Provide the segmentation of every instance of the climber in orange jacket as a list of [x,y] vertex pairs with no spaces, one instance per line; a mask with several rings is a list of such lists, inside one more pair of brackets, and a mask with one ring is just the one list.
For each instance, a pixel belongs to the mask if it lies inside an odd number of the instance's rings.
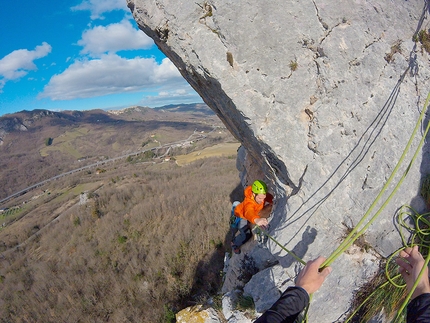
[[262,180],[255,180],[252,185],[245,188],[244,193],[245,198],[243,202],[237,205],[234,209],[234,213],[236,217],[240,218],[240,222],[238,224],[238,228],[239,234],[234,237],[232,241],[232,249],[236,254],[240,254],[240,247],[252,237],[251,229],[251,225],[256,224],[264,229],[267,228],[268,224],[267,218],[269,217],[273,203],[273,196],[267,192],[267,186]]

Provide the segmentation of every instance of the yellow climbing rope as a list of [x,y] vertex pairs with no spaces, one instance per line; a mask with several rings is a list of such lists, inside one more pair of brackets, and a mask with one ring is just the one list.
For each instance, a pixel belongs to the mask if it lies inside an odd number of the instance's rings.
[[[430,122],[429,122],[417,147],[413,156],[400,179],[390,194],[382,205],[366,224],[364,223],[389,187],[405,158],[421,125],[429,104],[430,98],[430,92],[429,92],[419,118],[404,150],[392,173],[383,187],[369,208],[357,224],[341,244],[332,253],[323,264],[322,268],[327,267],[354,243],[378,217],[390,201],[400,187],[422,148],[424,142],[430,127]],[[404,220],[405,212],[399,212],[399,216],[398,220],[401,227],[406,228],[411,234],[411,241],[416,243],[423,248],[427,248],[430,241],[430,221],[426,219],[427,214],[420,215],[414,211],[407,215],[413,218],[414,228],[406,224]],[[379,288],[383,287],[390,283],[399,288],[404,288],[405,284],[399,285],[394,281],[401,276],[390,277],[388,267],[392,261],[393,257],[397,255],[399,251],[409,246],[401,232],[402,240],[404,247],[398,250],[389,257],[387,263],[385,271],[386,271],[387,282],[383,283]],[[302,259],[286,248],[259,226],[262,232],[282,249],[292,256],[303,265],[307,264]],[[401,318],[401,314],[408,302],[416,286],[414,286],[400,307],[395,320],[396,322]],[[372,297],[375,292],[368,296],[362,304],[355,310],[347,321],[358,312],[359,308]],[[421,250],[422,253],[427,255],[425,265],[426,267],[430,260],[430,250],[427,251]],[[425,267],[420,274],[421,277]],[[418,285],[419,278],[415,284]],[[409,207],[405,207],[411,210],[413,209]]]
[[388,188],[401,165],[402,164],[419,128],[427,110],[428,104],[430,100],[430,92],[429,92],[419,118],[416,123],[415,127],[403,152],[391,175],[369,208],[361,219],[341,244],[325,261],[322,266],[325,267],[330,265],[337,257],[351,246],[366,230],[377,218],[389,202],[400,187],[420,151],[430,128],[430,124],[429,122],[410,162],[399,181],[384,203],[364,227],[358,230],[363,224]]

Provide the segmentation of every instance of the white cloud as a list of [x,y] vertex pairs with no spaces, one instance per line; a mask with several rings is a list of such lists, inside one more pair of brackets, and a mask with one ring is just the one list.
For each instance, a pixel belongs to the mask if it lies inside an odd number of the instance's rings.
[[0,92],[6,82],[10,80],[16,80],[28,74],[28,72],[33,70],[37,70],[37,68],[33,61],[40,58],[44,57],[51,52],[52,48],[48,43],[44,42],[43,41],[42,45],[36,46],[34,50],[20,49],[12,52],[4,57],[0,61]]
[[170,91],[161,91],[156,95],[150,95],[143,97],[139,104],[139,105],[151,107],[159,107],[171,104],[176,104],[199,103],[203,101],[200,96],[189,86],[178,89]]
[[179,71],[177,69],[173,64],[168,58],[164,58],[158,68],[154,70],[154,78],[157,79],[161,80],[168,79],[173,75],[180,75]]
[[126,59],[113,54],[103,55],[100,59],[77,61],[71,65],[61,74],[53,76],[45,87],[43,93],[38,96],[42,98],[48,97],[54,100],[70,100],[78,98],[86,98],[117,93],[144,91],[153,90],[157,88],[170,89],[189,87],[176,68],[166,57],[159,66],[154,59],[142,58]]
[[91,12],[91,19],[103,19],[102,14],[108,12],[116,10],[122,10],[129,11],[126,4],[126,0],[85,0],[80,4],[71,8],[71,10],[78,11],[83,11],[87,10]]
[[83,46],[82,54],[89,54],[94,57],[98,57],[102,54],[109,52],[116,52],[122,50],[147,49],[153,46],[153,40],[141,31],[133,28],[132,24],[128,20],[124,19],[121,23],[114,23],[107,26],[97,26],[91,29],[84,31],[82,35],[82,39],[78,41],[78,45]]
[[187,91],[184,89],[176,89],[178,90],[170,91],[163,91],[159,92],[159,97],[176,97],[181,96],[188,95]]

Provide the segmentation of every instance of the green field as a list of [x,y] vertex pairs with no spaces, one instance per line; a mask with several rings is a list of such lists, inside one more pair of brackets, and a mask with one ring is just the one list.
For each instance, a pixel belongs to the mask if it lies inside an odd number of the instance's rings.
[[213,146],[205,148],[202,150],[190,153],[191,154],[175,156],[176,162],[179,166],[183,166],[195,161],[199,159],[210,157],[229,156],[236,156],[238,148],[240,147],[240,143],[224,143]]
[[72,131],[67,131],[63,134],[56,138],[54,138],[53,145],[45,147],[40,150],[40,154],[43,158],[47,156],[53,151],[59,151],[63,153],[69,154],[77,159],[83,157],[81,153],[74,148],[73,144],[73,140],[79,137],[87,135],[89,131],[87,128],[81,127],[83,128],[78,128]]

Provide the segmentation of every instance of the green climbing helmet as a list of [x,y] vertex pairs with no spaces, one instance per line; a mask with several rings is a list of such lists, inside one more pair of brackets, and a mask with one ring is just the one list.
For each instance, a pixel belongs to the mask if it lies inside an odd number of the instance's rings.
[[252,185],[252,192],[256,194],[266,194],[267,192],[267,186],[264,182],[260,180],[256,180]]

